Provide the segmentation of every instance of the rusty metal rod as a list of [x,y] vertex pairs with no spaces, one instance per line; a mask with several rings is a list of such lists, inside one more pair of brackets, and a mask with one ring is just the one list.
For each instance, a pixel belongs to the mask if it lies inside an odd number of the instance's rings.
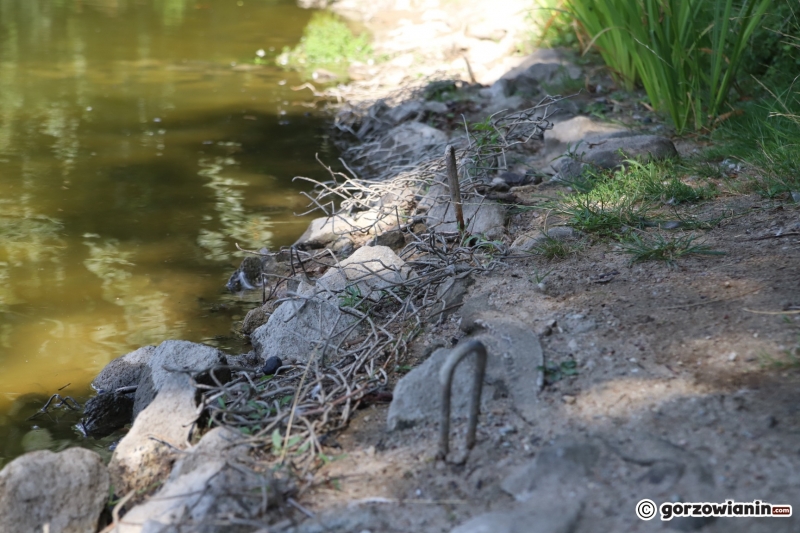
[[440,381],[442,385],[440,438],[439,449],[437,457],[444,460],[449,452],[449,438],[452,382],[455,370],[459,363],[469,354],[475,353],[477,358],[476,370],[471,395],[468,430],[466,440],[467,449],[471,449],[475,445],[477,423],[480,407],[480,401],[487,360],[487,352],[483,342],[472,340],[458,346],[452,351],[440,370]]
[[466,226],[464,222],[460,190],[460,186],[455,155],[455,151],[452,145],[448,145],[445,154],[446,164],[451,200],[455,210],[456,220],[458,226],[459,232],[463,234],[466,230]]

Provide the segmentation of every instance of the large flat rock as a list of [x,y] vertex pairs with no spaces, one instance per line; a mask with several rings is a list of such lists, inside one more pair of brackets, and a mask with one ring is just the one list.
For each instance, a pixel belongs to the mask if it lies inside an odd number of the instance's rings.
[[109,477],[102,458],[95,452],[82,448],[72,448],[62,452],[40,451],[31,452],[15,459],[0,471],[0,523],[4,532],[43,532],[45,525],[52,533],[94,533],[97,529],[98,521],[108,499]]
[[[495,390],[507,390],[512,398],[514,407],[526,420],[534,422],[535,406],[542,383],[543,354],[538,338],[526,325],[512,319],[495,317],[482,317],[478,319],[479,329],[469,338],[482,341],[487,349],[487,369],[481,401],[484,408],[493,397]],[[395,388],[387,419],[388,430],[405,429],[421,423],[438,422],[440,417],[442,385],[439,380],[439,371],[451,352],[449,349],[438,349],[425,362],[410,372],[399,381]],[[467,417],[476,357],[470,355],[457,367],[453,382],[451,406],[452,417]]]
[[92,382],[92,386],[95,390],[102,391],[112,391],[118,388],[137,385],[141,376],[142,371],[150,360],[156,348],[155,346],[145,346],[119,357],[109,362]]
[[[143,369],[135,396],[133,412],[134,418],[152,402],[161,389],[168,385],[175,389],[182,388],[193,389],[191,382],[187,373],[201,373],[209,369],[227,364],[225,354],[219,350],[210,346],[187,341],[167,340],[156,347]],[[223,370],[216,373],[219,379],[226,382],[230,373]]]
[[342,312],[336,300],[332,302],[318,297],[310,296],[286,301],[276,308],[266,323],[255,330],[251,335],[251,342],[256,353],[264,360],[272,356],[279,356],[283,362],[304,363],[315,354],[327,357],[333,354],[333,346],[350,337],[355,337],[358,333],[351,328],[356,320],[354,316]]
[[168,531],[192,533],[210,533],[223,530],[216,524],[234,518],[245,520],[254,520],[279,501],[274,479],[268,474],[260,475],[238,464],[247,458],[248,446],[242,443],[242,435],[230,429],[218,427],[207,433],[199,442],[177,461],[165,483],[152,497],[131,509],[115,529],[114,533],[139,533],[153,531]]
[[[490,200],[483,200],[475,198],[463,200],[462,207],[464,219],[468,232],[473,235],[481,235],[491,240],[501,238],[505,231],[505,208],[498,203]],[[437,202],[428,212],[426,223],[429,228],[439,232],[457,232],[458,228],[454,208],[449,200]]]
[[569,181],[579,177],[587,165],[599,169],[612,169],[622,166],[629,160],[636,160],[643,163],[668,159],[677,157],[678,153],[672,141],[664,137],[651,135],[639,135],[633,136],[608,138],[598,142],[582,144],[575,149],[571,156],[563,159],[559,167],[559,179]]
[[223,353],[211,347],[185,341],[166,341],[157,347],[141,379],[134,406],[135,420],[130,430],[115,449],[108,467],[115,490],[118,495],[125,495],[129,490],[145,491],[164,478],[169,471],[177,450],[185,449],[199,413],[196,402],[197,394],[188,374],[202,371],[226,363]]
[[357,306],[363,298],[376,301],[383,297],[383,292],[407,280],[412,271],[388,246],[361,247],[349,257],[328,270],[313,286],[304,283],[298,289],[299,297],[282,303],[272,314],[266,324],[256,329],[251,335],[251,341],[257,354],[264,360],[271,356],[279,356],[284,362],[304,363],[314,354],[326,357],[335,356],[334,347],[348,338],[356,338],[362,331],[353,325],[357,322],[357,316],[342,309],[348,306]]

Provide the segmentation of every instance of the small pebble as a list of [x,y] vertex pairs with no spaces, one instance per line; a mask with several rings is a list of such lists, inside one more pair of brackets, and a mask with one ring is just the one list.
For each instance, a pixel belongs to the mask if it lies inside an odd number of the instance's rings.
[[562,398],[563,401],[568,404],[574,404],[576,399],[574,396],[568,395],[564,395]]
[[265,364],[262,368],[261,372],[266,375],[272,375],[282,366],[282,362],[280,358],[276,356],[271,356],[266,359]]

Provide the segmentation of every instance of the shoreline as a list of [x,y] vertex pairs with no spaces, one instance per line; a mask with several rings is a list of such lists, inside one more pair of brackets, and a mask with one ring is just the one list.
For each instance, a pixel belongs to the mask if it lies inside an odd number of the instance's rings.
[[[341,102],[332,126],[350,136],[343,169],[308,196],[324,216],[315,219],[291,250],[262,255],[253,271],[275,280],[267,302],[242,320],[255,352],[235,357],[185,341],[168,341],[116,359],[96,378],[138,417],[109,465],[111,481],[128,514],[104,531],[139,531],[147,519],[186,528],[228,514],[257,517],[271,531],[396,531],[511,532],[515,523],[531,524],[532,532],[614,530],[644,531],[646,524],[627,511],[643,493],[663,502],[673,493],[688,501],[752,500],[751,469],[770,473],[758,497],[780,505],[791,498],[780,490],[795,479],[774,457],[788,457],[792,433],[780,432],[792,413],[782,400],[799,379],[795,374],[772,375],[758,370],[757,352],[791,343],[791,332],[746,310],[776,308],[775,296],[758,286],[769,283],[793,295],[789,282],[773,273],[772,266],[792,270],[792,250],[776,253],[767,240],[742,243],[732,238],[751,229],[762,235],[770,222],[763,212],[776,206],[752,194],[710,200],[688,208],[686,216],[708,221],[726,208],[742,214],[704,228],[704,242],[727,255],[680,257],[681,269],[627,259],[617,242],[591,233],[562,211],[579,190],[584,168],[637,168],[628,159],[665,165],[698,152],[694,142],[666,137],[669,130],[640,103],[616,101],[607,75],[583,71],[559,51],[542,50],[516,56],[508,54],[519,35],[507,29],[508,12],[496,9],[483,21],[436,2],[343,0],[332,5],[335,12],[354,15],[375,32],[375,53],[394,53],[384,65],[353,64],[354,83],[326,91]],[[473,366],[462,364],[453,384],[454,433],[451,454],[437,455],[440,376],[454,345],[477,340],[490,352],[475,449],[465,449],[463,439]],[[466,228],[459,228],[444,147],[455,147]],[[197,422],[196,384],[207,394],[203,410],[218,425],[199,439],[177,421]],[[778,217],[782,230],[793,232],[797,207],[788,205]],[[554,87],[570,95],[579,85],[587,89],[572,99],[549,96]],[[758,267],[758,254],[774,254],[773,265]],[[243,490],[260,490],[258,498],[232,498]],[[585,112],[605,106],[606,121]],[[747,260],[751,270],[742,272],[736,253]],[[292,471],[271,468],[286,458]],[[266,363],[274,373],[270,378],[257,371]],[[684,172],[683,184],[701,180]],[[735,466],[720,474],[719,462]]]

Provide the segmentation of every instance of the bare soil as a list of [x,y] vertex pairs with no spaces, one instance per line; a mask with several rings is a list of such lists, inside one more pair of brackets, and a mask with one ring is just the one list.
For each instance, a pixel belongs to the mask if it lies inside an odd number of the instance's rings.
[[[675,446],[686,457],[695,457],[713,473],[713,494],[742,501],[760,500],[791,504],[800,500],[800,417],[800,234],[800,208],[751,196],[721,197],[700,207],[704,218],[724,211],[733,215],[705,234],[704,243],[726,255],[686,257],[672,267],[659,261],[634,264],[611,243],[588,241],[581,252],[560,261],[529,259],[510,261],[508,267],[477,280],[470,294],[489,294],[490,304],[539,332],[548,367],[575,360],[576,375],[551,375],[540,397],[538,420],[532,425],[517,415],[508,399],[496,400],[480,420],[477,446],[462,466],[435,461],[437,427],[423,427],[387,434],[385,406],[366,408],[336,440],[340,448],[330,452],[345,455],[319,472],[320,485],[302,500],[315,512],[355,505],[377,507],[373,512],[386,517],[387,531],[447,531],[468,518],[487,511],[514,507],[513,499],[498,488],[502,479],[532,460],[542,447],[567,437],[624,441],[632,434],[654,435]],[[605,525],[627,531],[651,530],[654,524],[636,519],[632,506],[643,497],[666,502],[674,494],[652,485],[648,494],[634,491],[647,468],[621,459],[608,469],[595,471],[589,479],[591,508]],[[416,345],[419,354],[463,336],[455,314],[448,323],[425,332]],[[544,217],[526,213],[511,222],[522,231],[540,224]],[[774,525],[742,520],[741,531],[773,531]],[[584,515],[579,531],[593,531],[597,523]],[[536,282],[536,273],[549,272],[542,290]]]
[[[602,448],[601,459],[580,480],[552,488],[582,502],[579,520],[570,531],[648,531],[664,527],[660,521],[644,522],[634,515],[634,504],[644,497],[656,501],[762,501],[800,505],[800,206],[785,199],[769,200],[756,195],[728,192],[689,209],[701,219],[723,218],[699,240],[722,255],[685,256],[673,264],[657,261],[634,263],[612,241],[583,236],[580,249],[565,259],[549,260],[536,256],[507,260],[507,266],[478,277],[465,300],[487,294],[490,306],[526,324],[540,336],[548,371],[534,424],[520,417],[510,399],[497,396],[480,416],[477,445],[460,465],[435,460],[438,427],[424,426],[390,433],[386,431],[387,405],[372,405],[357,414],[348,429],[328,442],[330,455],[338,457],[318,473],[313,487],[300,501],[329,531],[447,531],[481,513],[514,509],[516,501],[500,487],[503,479],[525,467],[545,449],[562,442],[590,443]],[[792,519],[721,519],[703,522],[673,522],[673,527],[707,531],[796,531],[800,526]],[[429,327],[417,340],[407,366],[423,360],[434,348],[463,339],[458,312],[441,325]],[[543,210],[530,210],[510,217],[507,239],[563,222]],[[563,190],[548,184],[511,189],[523,203],[534,204]],[[658,474],[647,454],[681,464],[681,475]],[[628,119],[635,104],[614,103],[607,118]],[[683,156],[699,147],[693,140],[674,140]],[[463,448],[464,422],[456,423],[454,444]],[[380,24],[392,23],[385,15]]]

